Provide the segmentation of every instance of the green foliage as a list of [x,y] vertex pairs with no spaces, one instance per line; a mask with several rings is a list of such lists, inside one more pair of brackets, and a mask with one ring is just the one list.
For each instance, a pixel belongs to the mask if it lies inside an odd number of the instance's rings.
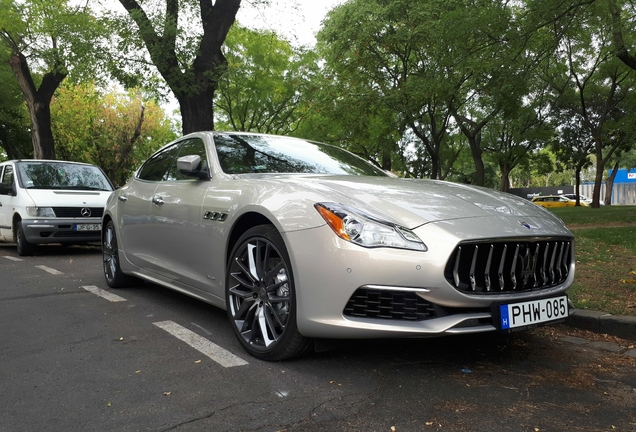
[[303,51],[294,49],[287,41],[281,39],[272,32],[250,30],[235,24],[229,32],[225,42],[225,55],[228,62],[227,71],[219,82],[219,86],[215,96],[215,105],[217,117],[216,128],[222,130],[248,131],[286,135],[293,133],[306,114],[306,104],[302,103],[307,94],[306,88],[308,83],[307,71],[308,57]]
[[89,77],[95,80],[99,75],[99,68],[94,68],[101,52],[97,49],[106,31],[102,23],[85,4],[73,3],[67,0],[49,0],[45,1],[33,0],[16,1],[12,0],[0,0],[0,34],[5,47],[14,53],[21,53],[29,59],[29,65],[33,72],[71,74],[74,80]]
[[91,83],[79,85],[66,85],[61,88],[52,104],[52,114],[54,122],[54,133],[57,144],[57,152],[62,159],[92,163],[101,167],[115,184],[122,185],[133,171],[156,149],[176,138],[175,127],[156,103],[137,90],[133,90],[123,93],[113,90],[101,92]]

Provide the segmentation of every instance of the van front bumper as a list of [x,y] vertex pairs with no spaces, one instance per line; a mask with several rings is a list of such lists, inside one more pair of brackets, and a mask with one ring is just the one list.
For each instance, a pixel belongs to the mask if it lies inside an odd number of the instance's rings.
[[[28,219],[22,220],[22,226],[27,242],[34,244],[57,243],[68,243],[101,242],[101,218],[75,218],[59,219],[55,219]],[[82,228],[90,228],[86,231]]]

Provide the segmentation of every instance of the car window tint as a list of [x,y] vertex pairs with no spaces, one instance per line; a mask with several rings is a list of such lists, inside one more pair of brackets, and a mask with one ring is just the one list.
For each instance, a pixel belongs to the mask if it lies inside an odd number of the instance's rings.
[[147,160],[141,168],[137,177],[142,180],[151,181],[162,181],[166,175],[171,166],[178,149],[176,145],[171,146],[161,150],[156,153]]
[[194,138],[181,142],[177,144],[178,149],[176,157],[174,158],[171,166],[165,179],[166,181],[185,180],[191,180],[194,178],[183,175],[179,172],[177,166],[177,159],[184,156],[193,155],[197,155],[201,157],[202,162],[201,169],[207,169],[208,165],[204,141],[198,138]]
[[293,138],[278,136],[246,135],[232,134],[216,134],[214,138],[216,150],[222,170],[226,173],[232,174],[255,173],[308,173],[376,176],[387,176],[385,172],[355,155],[337,147]]

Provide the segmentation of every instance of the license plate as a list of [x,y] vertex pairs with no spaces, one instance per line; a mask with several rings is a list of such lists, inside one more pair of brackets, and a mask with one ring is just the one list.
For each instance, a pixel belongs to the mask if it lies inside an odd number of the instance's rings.
[[567,296],[560,296],[551,298],[508,304],[504,304],[499,306],[501,329],[505,331],[513,331],[513,329],[519,329],[562,320],[568,316],[568,309]]
[[76,232],[77,231],[100,231],[101,229],[101,224],[75,224],[74,228]]

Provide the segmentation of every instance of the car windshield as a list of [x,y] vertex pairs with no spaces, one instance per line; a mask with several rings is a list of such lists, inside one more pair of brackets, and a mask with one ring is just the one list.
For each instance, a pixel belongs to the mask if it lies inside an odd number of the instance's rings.
[[109,181],[100,169],[95,166],[60,162],[22,162],[18,163],[18,170],[22,186],[28,189],[46,189],[89,190],[112,191],[113,189]]
[[306,173],[356,175],[371,176],[388,176],[385,172],[353,154],[335,146],[293,138],[276,136],[225,134],[216,134],[214,138],[216,150],[222,170],[229,174],[260,173]]

